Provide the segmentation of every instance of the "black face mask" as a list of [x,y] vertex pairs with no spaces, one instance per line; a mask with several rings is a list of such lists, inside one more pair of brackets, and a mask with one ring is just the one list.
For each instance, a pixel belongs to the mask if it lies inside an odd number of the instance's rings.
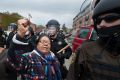
[[108,50],[115,52],[117,51],[118,52],[120,48],[120,25],[116,25],[118,26],[113,26],[105,28],[97,29],[98,31],[98,35],[101,40],[106,44],[107,42],[106,49],[110,49]]
[[116,25],[118,26],[112,26],[110,27],[97,29],[98,31],[98,36],[101,37],[117,37],[117,35],[120,35],[120,25]]

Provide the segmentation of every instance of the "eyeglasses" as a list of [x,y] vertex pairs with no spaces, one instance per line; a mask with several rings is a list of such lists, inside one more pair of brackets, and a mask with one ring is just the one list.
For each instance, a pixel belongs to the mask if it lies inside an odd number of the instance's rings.
[[98,24],[98,26],[101,22],[103,20],[108,23],[114,22],[115,21],[119,19],[120,19],[120,14],[116,13],[111,13],[113,14],[110,14],[104,17],[98,17],[96,20],[96,24]]
[[39,41],[40,43],[45,44],[50,44],[50,42],[48,41]]

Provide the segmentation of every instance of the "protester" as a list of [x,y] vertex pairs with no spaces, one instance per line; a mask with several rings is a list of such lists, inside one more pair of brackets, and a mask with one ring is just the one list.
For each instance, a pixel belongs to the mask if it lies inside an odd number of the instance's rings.
[[[26,34],[28,31],[28,30],[30,23],[28,19],[19,19],[17,25],[18,25],[18,29],[17,33],[13,36],[12,41],[7,53],[7,63],[6,64],[8,69],[12,71],[14,75],[15,79],[13,80],[17,80],[17,72],[16,74],[17,70],[15,68],[20,67],[19,66],[19,60],[18,60],[22,54],[27,53],[25,52],[30,52],[34,49],[34,45],[33,45],[29,42],[29,38],[26,38]],[[8,66],[8,63],[12,63],[10,64]],[[14,69],[13,66],[15,67]]]
[[25,53],[20,57],[22,58],[18,58],[19,60],[19,67],[16,68],[17,72],[21,77],[21,80],[61,80],[60,66],[59,62],[55,56],[54,53],[50,52],[50,46],[51,48],[50,40],[49,36],[45,34],[41,34],[37,40],[36,41],[36,45],[35,49],[31,52]]
[[63,65],[65,61],[65,59],[69,59],[70,55],[71,57],[72,51],[70,47],[65,40],[65,38],[64,34],[59,31],[60,29],[60,25],[58,21],[53,19],[51,21],[50,19],[46,25],[47,32],[50,37],[51,41],[51,52],[52,50],[53,54],[54,52],[57,57],[60,63],[61,67],[62,79],[65,79],[66,78],[67,70],[65,66]]
[[77,56],[76,61],[72,64],[71,65],[69,69],[69,72],[67,76],[67,80],[120,80],[120,44],[120,0],[97,0],[93,13],[94,27],[98,34],[99,38],[97,41],[91,42],[86,43],[81,46],[78,50],[76,54],[77,54]]

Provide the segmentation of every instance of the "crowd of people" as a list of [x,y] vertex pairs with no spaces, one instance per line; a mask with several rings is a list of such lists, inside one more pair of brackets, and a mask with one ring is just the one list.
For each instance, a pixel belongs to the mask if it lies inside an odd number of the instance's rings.
[[[66,78],[68,70],[64,66],[64,59],[69,59],[72,53],[72,50],[66,41],[65,38],[64,34],[61,32],[60,31],[60,25],[58,21],[53,19],[47,22],[49,23],[46,24],[46,28],[45,32],[35,33],[35,30],[31,25],[30,21],[27,19],[19,19],[17,22],[17,24],[13,23],[12,23],[8,26],[11,26],[11,31],[8,36],[6,41],[4,37],[0,37],[4,40],[1,40],[2,43],[1,44],[3,48],[6,52],[5,53],[2,49],[1,51],[0,49],[1,53],[5,54],[5,58],[1,63],[1,65],[5,65],[3,66],[5,75],[0,77],[1,78],[0,80],[18,80],[16,79],[25,80],[63,80]],[[1,36],[2,36],[4,31],[1,28]],[[68,46],[67,48],[63,49],[63,48],[67,46]],[[2,75],[2,72],[1,73]]]
[[0,25],[0,80],[120,80],[120,33],[120,29],[119,31],[120,25],[120,0],[96,0],[93,13],[94,29],[96,30],[97,34],[100,37],[95,41],[91,41],[83,43],[77,50],[75,54],[76,54],[76,57],[74,62],[73,60],[68,71],[64,65],[65,61],[65,59],[69,59],[72,53],[72,49],[71,48],[68,44],[65,39],[65,35],[60,31],[60,23],[56,20],[52,19],[47,22],[46,26],[46,30],[42,32],[38,33],[35,32],[35,27],[31,27],[31,22],[27,19],[19,19],[16,24],[10,24],[12,30],[9,34],[6,40],[5,36],[3,28],[2,30],[2,25]]

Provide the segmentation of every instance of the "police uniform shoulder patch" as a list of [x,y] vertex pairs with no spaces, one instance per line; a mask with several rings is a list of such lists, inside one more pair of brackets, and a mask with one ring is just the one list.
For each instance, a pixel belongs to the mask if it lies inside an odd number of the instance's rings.
[[60,41],[59,40],[58,45],[61,45],[63,43]]

